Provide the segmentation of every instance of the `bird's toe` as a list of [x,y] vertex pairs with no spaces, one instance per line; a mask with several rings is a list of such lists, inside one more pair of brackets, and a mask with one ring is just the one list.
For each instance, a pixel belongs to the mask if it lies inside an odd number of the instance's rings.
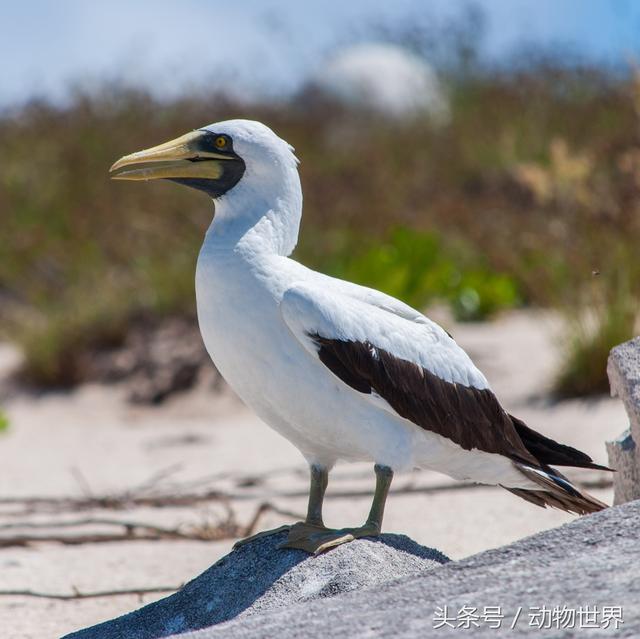
[[259,532],[253,535],[237,540],[234,544],[233,548],[236,549],[241,547],[258,539],[276,534],[285,531],[289,530],[293,527],[289,525],[283,525],[277,528]]
[[378,536],[380,532],[379,527],[369,524],[355,528],[331,529],[324,527],[301,522],[291,527],[287,540],[278,547],[281,548],[292,548],[302,550],[311,554],[317,555],[358,538]]

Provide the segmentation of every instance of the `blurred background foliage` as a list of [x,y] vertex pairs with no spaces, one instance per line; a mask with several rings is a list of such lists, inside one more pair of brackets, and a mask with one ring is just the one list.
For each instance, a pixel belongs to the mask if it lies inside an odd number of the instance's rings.
[[328,273],[382,289],[418,307],[446,301],[459,320],[482,320],[503,309],[530,306],[558,309],[566,319],[565,358],[555,384],[560,395],[582,395],[606,390],[605,365],[609,347],[632,336],[637,320],[640,287],[640,74],[632,70],[614,72],[546,55],[517,57],[499,68],[487,69],[473,60],[473,14],[444,52],[432,49],[440,40],[414,26],[380,36],[404,44],[425,57],[438,60],[450,103],[449,123],[435,128],[425,116],[402,122],[352,110],[305,90],[286,103],[241,103],[219,93],[201,93],[160,101],[144,92],[107,83],[90,91],[79,91],[63,106],[37,101],[0,115],[0,335],[18,342],[26,353],[25,378],[40,385],[69,385],[82,380],[82,360],[90,350],[122,342],[131,321],[173,315],[194,316],[194,267],[202,237],[213,213],[206,196],[168,183],[131,184],[109,182],[108,168],[119,156],[166,140],[194,128],[229,116],[261,119],[296,147],[305,197],[302,236],[294,257]]

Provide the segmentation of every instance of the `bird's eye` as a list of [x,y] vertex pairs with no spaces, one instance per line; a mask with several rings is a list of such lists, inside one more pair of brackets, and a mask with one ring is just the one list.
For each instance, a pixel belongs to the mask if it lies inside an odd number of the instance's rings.
[[218,136],[215,140],[215,146],[219,149],[225,149],[227,145],[227,141],[225,137],[221,136]]

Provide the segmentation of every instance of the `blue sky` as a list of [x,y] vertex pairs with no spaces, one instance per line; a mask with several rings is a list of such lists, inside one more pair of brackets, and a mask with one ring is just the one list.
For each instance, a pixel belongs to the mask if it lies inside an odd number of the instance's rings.
[[[218,84],[243,92],[270,92],[275,94],[294,89],[319,64],[336,43],[371,22],[393,23],[421,12],[439,20],[460,12],[465,3],[454,0],[400,0],[377,2],[370,0],[239,0],[219,2],[212,0],[110,0],[98,3],[85,0],[24,0],[20,2],[3,2],[0,10],[0,105],[7,106],[37,95],[62,99],[72,82],[87,84],[98,78],[110,78],[148,87],[160,94],[174,94],[194,87]],[[475,3],[485,12],[487,26],[483,52],[488,58],[500,59],[522,44],[567,45],[591,59],[613,63],[640,57],[640,0],[479,0]]]

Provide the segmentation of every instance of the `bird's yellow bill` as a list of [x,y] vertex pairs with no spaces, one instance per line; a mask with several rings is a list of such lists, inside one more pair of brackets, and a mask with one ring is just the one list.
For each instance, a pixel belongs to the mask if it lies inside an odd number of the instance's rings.
[[205,143],[206,131],[194,131],[180,137],[154,147],[124,156],[112,165],[110,172],[112,179],[131,180],[147,180],[165,178],[186,178],[219,179],[223,171],[219,162],[232,159],[228,156],[211,150]]

